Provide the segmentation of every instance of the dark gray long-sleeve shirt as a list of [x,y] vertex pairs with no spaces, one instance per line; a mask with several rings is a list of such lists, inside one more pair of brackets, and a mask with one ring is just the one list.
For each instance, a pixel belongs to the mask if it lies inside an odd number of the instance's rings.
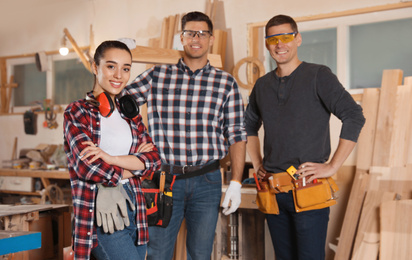
[[326,66],[302,62],[291,75],[279,78],[273,70],[258,79],[249,98],[249,102],[245,115],[246,129],[248,136],[257,136],[262,123],[264,128],[264,152],[263,165],[266,170],[273,172],[283,172],[292,165],[296,167],[305,162],[312,162],[323,163],[328,160],[331,152],[329,123],[331,112],[343,122],[341,130],[340,138],[356,142],[365,121],[361,108],[339,82],[336,76]]

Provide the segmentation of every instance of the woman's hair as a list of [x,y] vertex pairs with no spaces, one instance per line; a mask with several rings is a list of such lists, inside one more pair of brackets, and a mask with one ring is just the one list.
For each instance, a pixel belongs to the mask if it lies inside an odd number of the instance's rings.
[[94,61],[97,66],[99,66],[100,62],[100,61],[103,57],[106,50],[113,48],[121,49],[126,51],[132,56],[130,49],[127,46],[127,45],[122,42],[118,41],[105,41],[101,43],[97,48],[94,55]]
[[181,20],[181,26],[183,31],[187,22],[196,21],[203,21],[207,23],[210,33],[213,33],[213,26],[212,22],[209,17],[205,14],[204,13],[195,11],[196,12],[190,12],[183,16]]
[[293,32],[298,32],[298,27],[295,21],[292,17],[285,15],[276,15],[268,21],[265,27],[265,32],[267,37],[268,36],[267,33],[269,28],[271,27],[280,25],[285,24],[290,24],[291,28],[292,28]]

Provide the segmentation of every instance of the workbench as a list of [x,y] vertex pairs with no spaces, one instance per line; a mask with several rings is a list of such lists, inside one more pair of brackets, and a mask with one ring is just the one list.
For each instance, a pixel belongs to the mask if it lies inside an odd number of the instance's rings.
[[[19,169],[12,169],[0,168],[0,176],[26,177],[39,178],[42,182],[45,189],[50,185],[50,179],[57,179],[70,180],[70,178],[68,170],[61,171],[59,170],[41,170]],[[33,195],[38,196],[40,195],[39,191],[30,192],[20,191],[0,190],[0,193],[11,193],[25,195]]]
[[[9,205],[0,205],[0,218],[4,225],[5,231],[0,231],[4,233],[9,232],[23,232],[20,234],[31,234],[29,232],[41,232],[41,248],[36,249],[32,248],[26,248],[32,250],[14,253],[14,259],[32,260],[41,259],[63,259],[63,248],[71,245],[71,218],[70,205],[60,204],[49,204],[47,205],[19,205],[15,206]],[[10,239],[9,242],[13,242],[14,240]],[[33,239],[36,240],[35,236]]]

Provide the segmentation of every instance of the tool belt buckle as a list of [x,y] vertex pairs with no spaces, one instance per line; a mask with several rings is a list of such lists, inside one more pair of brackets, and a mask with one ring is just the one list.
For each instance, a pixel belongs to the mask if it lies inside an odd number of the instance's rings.
[[184,165],[182,169],[182,173],[184,174],[188,173],[186,172],[188,168],[189,167],[191,166],[187,165]]

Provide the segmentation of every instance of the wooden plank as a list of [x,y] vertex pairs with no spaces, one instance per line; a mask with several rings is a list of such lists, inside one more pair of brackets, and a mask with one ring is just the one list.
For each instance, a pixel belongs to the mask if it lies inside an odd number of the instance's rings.
[[163,48],[167,48],[168,44],[167,43],[168,32],[169,26],[169,17],[165,17],[163,20],[162,24],[160,40],[160,47]]
[[[156,38],[150,38],[148,42],[148,47],[155,48],[160,48],[160,37]],[[154,66],[156,64],[147,63],[146,65],[146,69],[148,69]]]
[[375,190],[395,192],[401,195],[402,199],[412,199],[412,165],[408,165],[405,167],[371,167],[370,171],[370,181],[368,189],[371,190]]
[[1,88],[0,89],[0,97],[1,101],[0,112],[4,113],[7,112],[7,88],[5,87],[7,83],[7,74],[6,59],[2,58],[4,59],[0,59],[0,77],[1,75],[0,84]]
[[165,48],[172,49],[173,47],[173,40],[175,32],[175,22],[176,24],[175,16],[171,15],[168,19],[169,20],[167,32],[167,47]]
[[410,128],[411,124],[412,106],[412,85],[408,85],[404,86],[398,86],[396,89],[396,101],[393,105],[394,109],[393,128],[390,143],[389,166],[393,167],[400,166],[405,166],[408,160],[409,140],[410,142],[411,133]]
[[412,220],[410,216],[412,216],[412,200],[402,200],[398,201],[390,201],[382,203],[380,211],[381,220],[380,221],[381,232],[380,237],[380,242],[381,240],[379,259],[382,260],[391,260],[395,259],[400,260],[407,260],[411,258],[412,254]]
[[211,0],[207,0],[206,2],[205,13],[210,18],[212,10],[212,2]]
[[[408,145],[407,156],[406,163],[408,164],[412,164],[412,134],[410,133],[406,142]],[[404,80],[404,85],[408,86],[412,86],[412,76],[408,77],[405,77]],[[412,127],[412,122],[410,122],[409,129],[411,129]],[[408,112],[412,114],[412,111]]]
[[[256,27],[248,26],[249,30],[248,31],[248,57],[250,57],[259,58],[260,52],[260,50],[262,45],[261,43],[262,39],[260,39],[259,34],[260,28]],[[250,79],[254,82],[259,78],[259,74],[257,73],[257,69],[258,70],[254,64],[248,64],[247,71],[247,75],[248,79]]]
[[391,166],[389,158],[392,151],[390,151],[391,145],[391,141],[393,133],[393,124],[395,112],[395,108],[394,104],[397,102],[396,87],[402,84],[402,80],[403,74],[402,70],[384,70],[382,78],[381,92],[379,102],[377,123],[372,165],[377,166]]
[[174,34],[175,34],[180,31],[181,31],[180,24],[181,26],[181,19],[180,14],[176,14],[175,17],[175,23]]
[[[183,57],[184,53],[185,52],[177,50],[169,49],[159,48],[140,46],[136,46],[136,49],[131,50],[132,54],[132,62],[142,63],[163,64],[176,64],[181,57]],[[218,68],[222,68],[222,64],[220,55],[212,54],[208,54],[208,58],[211,65]]]
[[369,183],[369,175],[366,170],[357,169],[355,175],[354,180],[350,194],[344,218],[337,248],[334,260],[345,260],[349,259],[351,254],[359,219],[361,210],[365,196],[367,187]]
[[372,158],[374,146],[374,142],[376,129],[376,125],[378,112],[380,89],[376,88],[364,89],[361,103],[366,121],[358,139],[357,150],[357,158],[356,165],[357,169],[366,170],[370,168],[372,162]]
[[351,260],[377,259],[379,250],[380,233],[379,226],[379,208],[382,203],[388,201],[393,201],[396,196],[396,192],[384,192],[378,190],[374,191],[368,191],[366,195],[363,207],[356,238],[355,241]]
[[227,32],[222,30],[214,30],[213,34],[215,38],[214,43],[211,49],[211,53],[220,55],[222,60],[222,64],[225,64],[226,49],[227,37]]
[[215,24],[215,19],[217,8],[218,0],[214,0],[212,5],[211,8],[210,14],[209,17],[213,24]]

